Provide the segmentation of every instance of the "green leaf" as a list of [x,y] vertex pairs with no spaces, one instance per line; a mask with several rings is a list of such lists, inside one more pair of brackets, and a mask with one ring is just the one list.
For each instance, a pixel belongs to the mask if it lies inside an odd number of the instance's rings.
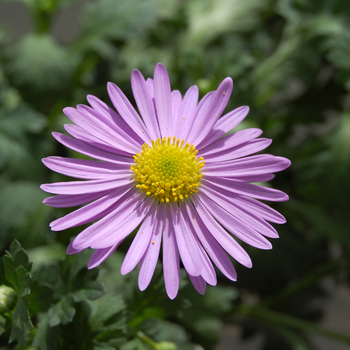
[[48,318],[49,326],[52,327],[62,324],[64,325],[69,323],[72,322],[73,318],[75,314],[75,308],[71,306],[72,302],[73,301],[69,298],[64,297],[57,303],[48,310]]
[[17,303],[16,308],[12,316],[13,320],[12,331],[10,337],[9,342],[16,340],[21,345],[26,345],[30,337],[30,332],[33,328],[33,327],[27,307],[29,303],[23,298],[19,298]]
[[33,340],[32,347],[38,347],[42,350],[50,350],[54,348],[54,347],[57,343],[59,339],[59,328],[57,327],[50,327],[49,322],[49,318],[47,314],[39,314],[39,325],[36,331],[36,332],[35,336]]
[[132,340],[127,342],[127,343],[120,347],[121,350],[149,350],[150,348],[143,343],[140,339],[137,338]]
[[9,342],[16,340],[19,344],[24,345],[28,342],[30,336],[30,332],[33,328],[27,307],[29,303],[24,297],[30,293],[30,288],[32,284],[31,269],[32,264],[29,261],[28,256],[17,240],[15,240],[10,247],[10,251],[5,253],[4,260],[5,272],[7,280],[14,286],[18,298],[16,306],[12,316],[13,323]]
[[89,3],[85,8],[82,23],[82,34],[75,44],[73,48],[78,51],[92,48],[96,49],[101,41],[105,39],[110,39],[129,40],[137,35],[142,33],[152,26],[155,22],[157,13],[156,3],[152,0],[100,0]]
[[118,313],[126,308],[125,303],[123,299],[120,295],[106,294],[101,298],[88,303],[92,309],[92,313],[90,319],[90,323],[92,328],[96,328],[100,327],[106,323],[113,318],[115,320],[114,316],[118,314]]
[[1,131],[17,139],[21,139],[26,132],[31,133],[38,133],[42,131],[47,124],[47,121],[44,115],[38,112],[26,105],[22,104],[12,111],[5,115],[0,119],[0,127]]
[[5,67],[7,72],[11,79],[10,80],[15,86],[22,89],[22,92],[30,97],[34,96],[38,97],[41,94],[47,95],[48,93],[61,92],[69,86],[72,67],[71,57],[67,53],[65,48],[57,44],[51,36],[47,34],[38,34],[28,34],[12,48],[8,65]]
[[0,314],[0,337],[6,330],[6,319],[2,316]]
[[196,0],[189,2],[188,7],[187,6],[189,21],[189,28],[188,39],[191,44],[201,45],[213,39],[217,36],[228,31],[246,31],[254,28],[259,24],[260,20],[258,14],[268,6],[270,2],[258,2],[254,0],[239,1],[223,0]]
[[10,252],[6,252],[4,259],[5,272],[7,280],[12,284],[13,284],[18,296],[23,298],[30,293],[30,288],[32,283],[32,279],[30,274],[32,263],[29,262],[28,256],[17,240],[15,240],[10,247]]
[[75,301],[78,302],[82,301],[87,299],[92,300],[100,298],[105,292],[105,289],[102,283],[97,281],[86,280],[80,290],[79,288],[76,292],[71,293]]

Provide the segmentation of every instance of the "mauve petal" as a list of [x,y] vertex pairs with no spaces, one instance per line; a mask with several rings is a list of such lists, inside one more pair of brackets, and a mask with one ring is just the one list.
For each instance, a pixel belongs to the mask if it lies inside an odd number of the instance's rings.
[[118,142],[119,147],[124,145],[134,149],[140,147],[139,139],[135,140],[135,134],[128,126],[124,126],[125,122],[123,120],[118,114],[114,112],[114,117],[123,122],[123,126],[127,131],[127,132],[122,129],[116,124],[114,120],[104,118],[105,113],[85,105],[77,105],[77,109],[85,116],[89,115],[92,122],[96,122],[96,118],[97,119],[102,122],[102,120],[106,128],[111,130],[110,133],[113,137],[114,134],[118,140],[113,139],[113,142],[119,141]]
[[48,184],[43,184],[39,187],[45,191],[54,194],[63,194],[67,195],[71,194],[75,195],[80,194],[100,192],[106,190],[114,189],[118,187],[124,186],[134,182],[132,174],[121,176],[117,179],[98,180],[76,181],[64,182],[60,182]]
[[200,276],[193,276],[189,275],[191,281],[194,287],[197,291],[199,293],[203,295],[205,295],[204,294],[206,290],[206,283],[202,277]]
[[241,182],[250,182],[255,183],[264,182],[272,180],[275,176],[274,174],[261,174],[263,175],[259,175],[241,176],[235,176],[229,177],[233,180]]
[[148,213],[144,219],[137,233],[130,246],[122,264],[121,269],[121,274],[124,275],[128,273],[134,269],[139,262],[143,256],[149,245],[152,234],[154,232],[156,224],[156,218],[158,203],[154,201]]
[[148,286],[153,276],[157,263],[159,255],[162,238],[162,233],[165,219],[164,216],[165,211],[163,206],[159,206],[157,210],[157,217],[156,224],[153,231],[152,230],[152,235],[147,249],[141,260],[140,269],[138,279],[138,285],[141,291],[145,290]]
[[198,244],[201,255],[202,266],[202,270],[201,275],[206,282],[211,285],[214,286],[217,284],[217,280],[215,271],[213,266],[211,262],[203,248],[200,244]]
[[42,162],[50,169],[56,172],[69,176],[82,179],[89,179],[87,180],[110,178],[117,178],[121,175],[123,176],[128,174],[132,174],[130,166],[126,165],[122,166],[111,163],[108,163],[90,160],[70,158],[55,156],[51,156],[46,158],[42,159]]
[[197,107],[195,117],[190,131],[188,135],[187,140],[190,144],[193,144],[197,131],[198,128],[202,128],[202,124],[203,124],[202,118],[206,113],[211,104],[215,91],[210,91],[212,92],[207,93],[199,102]]
[[51,133],[55,139],[62,144],[67,147],[77,152],[99,160],[110,162],[117,164],[133,164],[135,159],[131,158],[122,156],[109,152],[104,151],[94,147],[86,143],[72,138],[63,134],[57,132]]
[[273,227],[258,216],[257,216],[242,209],[236,205],[234,198],[227,197],[226,195],[218,192],[207,186],[202,185],[200,192],[204,193],[208,197],[231,215],[246,225],[259,232],[259,233],[271,238],[278,238],[278,234],[274,227]]
[[158,121],[161,133],[161,137],[165,137],[172,136],[172,117],[171,94],[171,89],[169,77],[166,69],[163,64],[159,63],[155,66],[154,75],[154,85],[155,103],[157,114]]
[[[104,236],[105,232],[109,233],[113,228],[118,229],[119,226],[123,225],[123,223],[140,205],[144,201],[145,197],[138,189],[132,188],[129,192],[119,199],[115,204],[116,209],[98,221],[91,225],[85,229],[74,239],[72,243],[74,248],[77,249],[86,248],[90,246],[90,244]],[[104,247],[96,247],[96,249],[106,248],[115,244],[120,240],[118,238],[113,244],[102,246]]]
[[[124,239],[127,236],[134,230],[135,230],[142,221],[152,207],[151,204],[155,202],[153,198],[148,198],[142,202],[140,202],[144,199],[136,200],[135,202],[136,206],[130,214],[130,208],[124,208],[124,210],[120,212],[119,216],[114,215],[114,221],[118,220],[118,223],[113,222],[108,225],[104,227],[103,232],[97,232],[95,238],[91,244],[91,248],[96,249],[104,248],[110,245],[115,244],[120,240]],[[122,218],[125,217],[125,220]]]
[[217,140],[212,143],[206,147],[203,148],[199,151],[199,155],[205,158],[211,156],[216,156],[219,152],[228,150],[241,145],[258,137],[262,134],[262,130],[257,128],[252,128],[248,129],[242,130],[232,134],[228,135]]
[[237,281],[237,275],[234,267],[231,261],[226,254],[219,244],[203,223],[196,210],[191,203],[185,202],[181,205],[186,207],[186,211],[188,219],[196,233],[203,247],[219,270],[228,278],[233,281]]
[[238,238],[244,242],[254,247],[261,249],[271,249],[272,247],[271,243],[267,239],[262,236],[255,230],[238,219],[225,210],[201,191],[198,193],[198,197],[203,204],[215,219],[224,227],[230,232]]
[[93,109],[86,107],[85,110],[77,110],[71,107],[67,107],[63,109],[64,114],[73,122],[84,130],[91,135],[108,144],[114,147],[118,150],[119,149],[129,153],[131,155],[137,152],[139,148],[138,144],[133,145],[129,144],[127,140],[124,139],[119,135],[112,129],[101,121],[98,116],[94,116],[91,112]]
[[172,219],[168,205],[165,208],[165,217],[163,235],[163,265],[164,279],[166,291],[170,299],[174,299],[178,293],[180,273],[179,255],[173,226],[170,221]]
[[150,96],[154,103],[154,82],[152,78],[147,78],[146,82],[146,86],[148,90]]
[[290,162],[287,158],[274,156],[270,155],[261,154],[261,155],[252,156],[241,159],[234,160],[228,161],[223,164],[217,164],[213,163],[205,164],[203,169],[203,173],[205,176],[216,177],[225,177],[225,178],[237,176],[248,176],[264,174],[268,174],[278,172],[283,170],[290,166]]
[[111,124],[115,130],[122,134],[124,138],[135,140],[138,144],[142,145],[144,142],[130,127],[121,117],[121,116],[105,103],[99,99],[92,95],[88,95],[87,98],[88,101],[93,108],[93,109],[97,111],[104,116],[106,122],[107,124],[107,120],[110,120]]
[[116,208],[116,204],[119,199],[123,196],[131,189],[133,185],[131,184],[127,186],[121,187],[94,201],[68,214],[63,217],[53,221],[50,225],[52,231],[61,231],[73,227],[79,226],[87,223],[93,221],[97,220],[104,216],[108,214]]
[[222,228],[205,207],[195,195],[191,197],[197,212],[199,216],[208,230],[215,238],[220,245],[236,260],[243,265],[249,268],[252,267],[252,262],[249,256],[246,252],[229,233]]
[[212,285],[216,285],[217,281],[215,271],[212,264],[202,246],[189,220],[186,208],[181,201],[179,209],[183,217],[183,235],[190,233],[193,237],[193,241],[196,245],[198,250],[198,255],[201,267],[201,272],[200,274],[208,284]]
[[85,249],[75,249],[72,247],[72,243],[70,243],[67,248],[66,250],[66,254],[69,255],[77,254],[78,253],[84,250]]
[[99,139],[90,134],[78,126],[71,124],[64,124],[64,127],[67,132],[76,139],[81,141],[94,147],[107,152],[114,153],[131,158],[131,157],[130,153],[117,148],[110,145],[110,144],[106,143],[102,140]]
[[109,82],[107,86],[109,96],[114,106],[124,120],[135,132],[143,141],[150,145],[151,145],[151,140],[148,134],[148,130],[137,113],[134,108],[119,87],[114,84]]
[[136,69],[132,71],[131,78],[131,82],[133,94],[138,108],[140,113],[147,128],[150,138],[155,140],[160,137],[160,133],[152,99],[150,96],[149,91],[144,78],[140,72]]
[[252,212],[254,214],[258,216],[260,216],[264,219],[271,222],[279,224],[283,224],[287,222],[286,221],[285,217],[274,209],[263,203],[251,198],[238,196],[235,196],[234,198],[236,205],[240,205],[241,207],[242,208]]
[[176,137],[186,141],[188,135],[192,127],[194,120],[196,112],[198,100],[199,90],[198,92],[198,87],[195,85],[188,89],[184,97],[178,117],[177,126],[175,134]]
[[204,140],[211,130],[214,125],[221,115],[226,107],[232,91],[233,86],[233,82],[231,78],[225,78],[218,88],[214,93],[210,104],[203,114],[204,115],[197,116],[191,131],[195,135],[191,135],[193,142],[192,142],[195,146],[199,144],[203,140]]
[[230,131],[235,127],[248,115],[249,111],[249,106],[241,106],[230,112],[225,115],[216,122],[212,129],[207,136],[201,143],[197,145],[196,149],[200,150],[204,148]]
[[90,269],[94,268],[98,266],[104,261],[116,250],[118,246],[122,241],[121,241],[116,244],[110,247],[102,249],[98,249],[94,252],[89,261],[88,265],[88,269]]
[[105,190],[107,191],[98,192],[91,194],[90,193],[79,195],[57,195],[44,199],[43,202],[46,205],[57,208],[64,208],[78,206],[92,201],[103,196],[112,191],[113,190]]
[[169,204],[172,220],[173,225],[176,237],[176,241],[183,264],[187,272],[193,276],[197,276],[201,274],[202,264],[201,265],[200,253],[195,238],[190,230],[187,229],[186,224],[184,220],[183,215],[180,210],[176,203]]
[[225,162],[230,160],[247,156],[260,151],[266,148],[271,144],[272,140],[263,138],[259,138],[261,139],[256,139],[245,143],[225,151],[219,152],[213,155],[205,156],[205,162],[206,164],[218,162]]
[[288,195],[283,192],[279,190],[274,189],[257,185],[240,182],[227,178],[203,177],[203,183],[207,182],[227,191],[236,194],[255,198],[264,200],[273,201],[286,201],[289,199]]
[[171,92],[172,108],[172,134],[176,136],[176,130],[180,111],[182,102],[182,96],[179,90],[174,90]]

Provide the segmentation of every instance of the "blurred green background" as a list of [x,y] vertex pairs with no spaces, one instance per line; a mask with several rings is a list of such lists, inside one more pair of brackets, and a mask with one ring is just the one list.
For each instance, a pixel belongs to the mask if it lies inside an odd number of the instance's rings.
[[[130,0],[37,0],[5,1],[0,2],[0,257],[0,284],[14,288],[15,301],[10,306],[1,304],[7,297],[0,294],[0,349],[17,349],[170,350],[174,349],[211,350],[303,350],[350,349],[350,294],[349,290],[350,216],[350,2],[346,0]],[[263,136],[274,140],[267,152],[291,158],[292,166],[271,181],[271,185],[288,193],[291,201],[272,205],[287,218],[288,224],[277,226],[281,239],[273,241],[273,251],[262,251],[247,247],[254,264],[252,270],[237,266],[239,280],[233,284],[218,273],[218,287],[209,287],[204,298],[195,292],[186,275],[182,276],[179,295],[174,301],[167,300],[160,265],[147,292],[140,292],[137,287],[137,271],[120,277],[121,261],[132,239],[128,238],[118,251],[97,269],[87,272],[85,265],[92,252],[85,252],[74,257],[65,255],[65,246],[81,229],[75,228],[57,234],[49,231],[48,223],[70,211],[46,207],[40,202],[47,196],[38,188],[41,183],[67,180],[64,176],[52,173],[42,165],[41,158],[49,155],[80,156],[56,143],[51,135],[51,131],[62,131],[68,120],[62,113],[62,108],[86,102],[86,94],[92,94],[109,103],[106,87],[108,81],[115,82],[133,102],[129,75],[135,67],[147,77],[152,76],[156,62],[162,62],[168,69],[173,88],[185,92],[193,83],[199,86],[201,96],[213,89],[227,76],[233,77],[235,85],[227,110],[249,104],[251,111],[239,128],[258,127],[264,130]]]

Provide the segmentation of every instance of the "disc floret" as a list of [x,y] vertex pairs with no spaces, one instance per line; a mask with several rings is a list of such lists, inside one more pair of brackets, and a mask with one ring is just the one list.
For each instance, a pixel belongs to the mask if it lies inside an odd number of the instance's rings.
[[203,157],[196,157],[197,152],[196,148],[188,143],[184,144],[184,140],[169,137],[167,138],[157,139],[156,141],[152,140],[152,148],[146,143],[142,145],[142,151],[138,154],[134,155],[135,164],[130,167],[134,173],[134,177],[137,184],[136,187],[144,191],[147,196],[153,196],[161,202],[169,203],[170,201],[175,202],[182,201],[193,193],[197,193],[202,177],[201,171],[204,165]]

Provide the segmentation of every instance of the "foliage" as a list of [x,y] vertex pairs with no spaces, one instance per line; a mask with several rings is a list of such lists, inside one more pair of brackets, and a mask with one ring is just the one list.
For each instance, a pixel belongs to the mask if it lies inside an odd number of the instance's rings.
[[[319,326],[328,293],[321,282],[326,277],[336,283],[349,284],[350,238],[349,234],[350,174],[350,2],[343,0],[270,0],[266,1],[208,0],[95,0],[82,3],[79,17],[80,33],[63,45],[53,34],[52,29],[59,17],[78,4],[77,0],[21,0],[21,4],[33,21],[33,30],[16,41],[11,41],[11,29],[0,26],[0,252],[3,257],[0,270],[0,349],[120,349],[125,350],[146,349],[214,349],[222,326],[232,323],[240,327],[244,338],[259,332],[265,335],[260,349],[315,349],[307,334],[316,333],[350,344],[349,337]],[[247,248],[255,265],[251,271],[237,265],[238,282],[234,284],[218,273],[219,285],[208,289],[204,297],[196,293],[186,277],[182,276],[179,295],[173,302],[166,298],[160,264],[150,286],[144,293],[137,289],[137,271],[125,276],[120,275],[121,262],[131,242],[129,237],[99,269],[86,270],[90,252],[83,252],[74,257],[65,255],[65,247],[80,229],[76,228],[55,235],[47,229],[50,221],[68,212],[64,209],[51,209],[41,204],[45,195],[39,189],[39,183],[55,181],[64,178],[45,169],[39,159],[49,155],[77,156],[55,142],[49,132],[61,131],[66,120],[62,113],[62,107],[85,103],[86,94],[93,94],[109,103],[105,82],[112,81],[119,85],[131,100],[130,75],[132,69],[137,67],[146,76],[151,76],[156,62],[163,62],[169,70],[173,87],[183,92],[194,83],[198,85],[202,96],[227,76],[234,78],[235,86],[228,110],[243,105],[250,105],[250,114],[240,127],[261,127],[265,136],[275,139],[268,151],[292,159],[292,167],[275,178],[271,184],[290,194],[290,202],[274,206],[286,216],[288,223],[278,228],[280,239],[274,242],[274,250],[267,252]],[[8,0],[0,6],[13,6]]]

